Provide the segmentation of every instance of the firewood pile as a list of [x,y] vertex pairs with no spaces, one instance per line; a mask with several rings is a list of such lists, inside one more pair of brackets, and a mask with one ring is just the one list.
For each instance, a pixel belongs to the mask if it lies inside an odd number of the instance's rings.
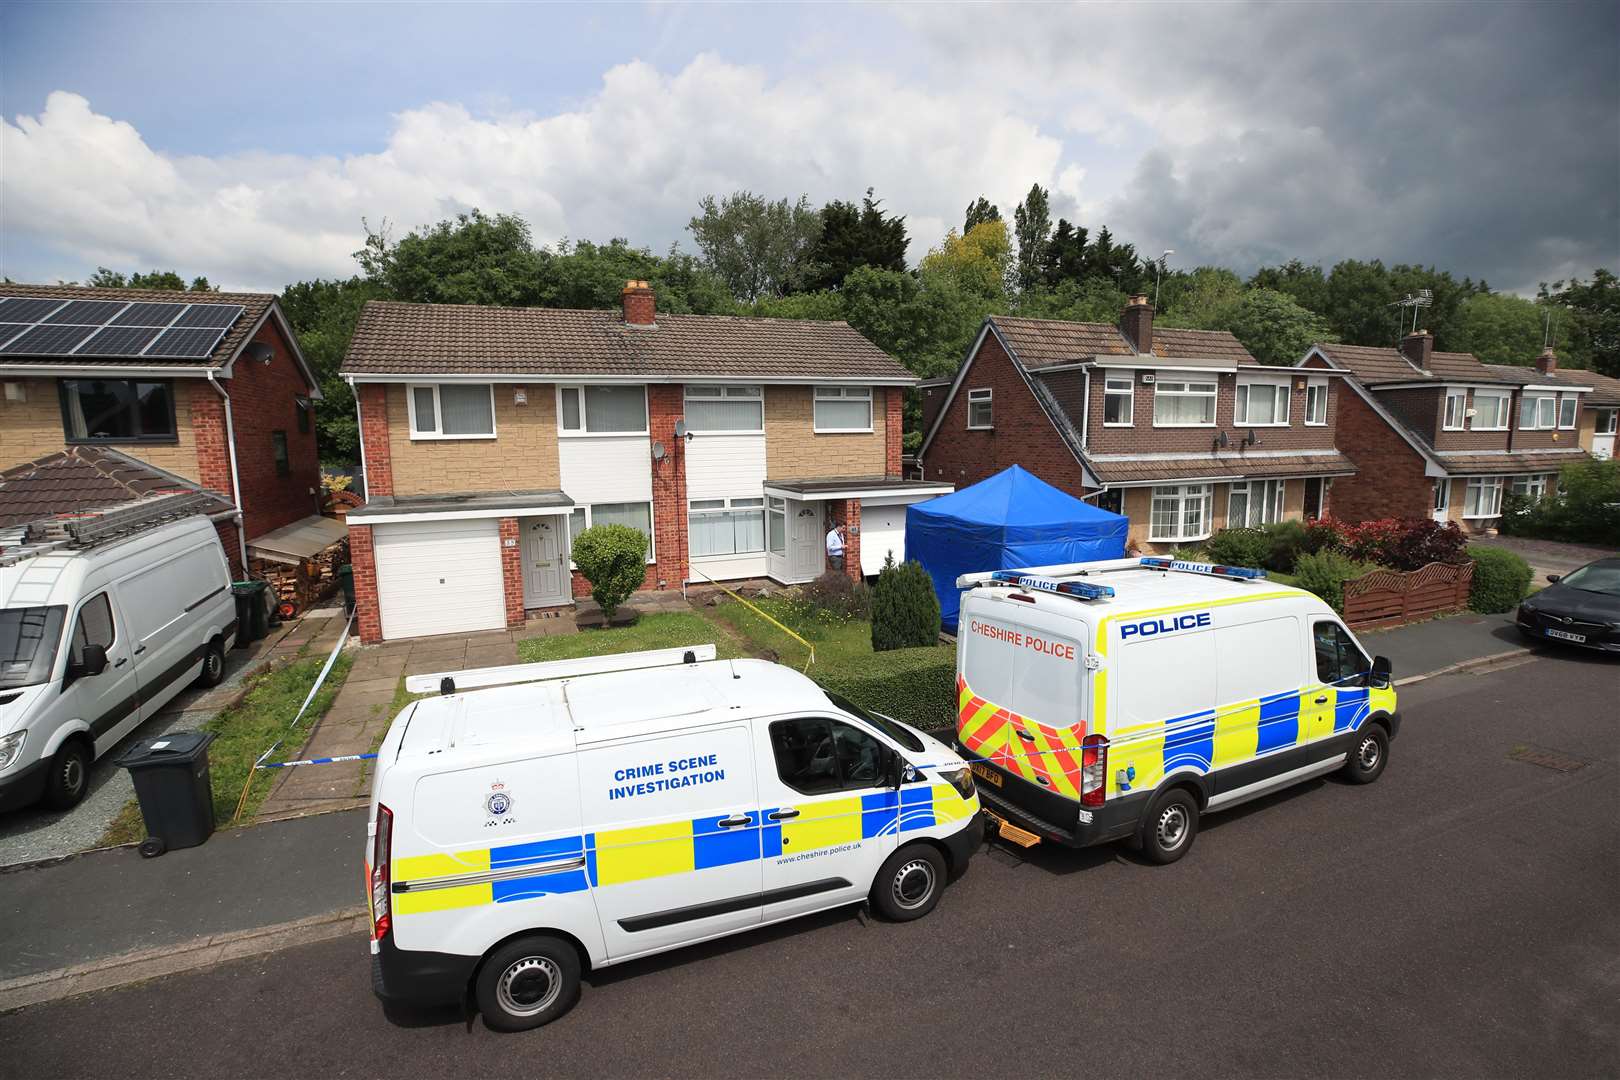
[[254,557],[250,564],[253,577],[269,582],[274,601],[280,608],[283,618],[296,616],[316,606],[336,589],[338,584],[337,569],[349,562],[349,544],[346,538],[326,548],[311,559],[288,562]]

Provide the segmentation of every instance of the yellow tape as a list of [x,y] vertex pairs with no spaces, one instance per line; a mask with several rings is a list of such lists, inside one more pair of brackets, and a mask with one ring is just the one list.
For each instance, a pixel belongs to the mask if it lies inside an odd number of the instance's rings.
[[809,653],[809,657],[805,666],[805,670],[815,662],[815,649],[811,643],[743,597],[698,570],[691,568],[690,572],[721,589],[728,595],[738,601],[806,647]]

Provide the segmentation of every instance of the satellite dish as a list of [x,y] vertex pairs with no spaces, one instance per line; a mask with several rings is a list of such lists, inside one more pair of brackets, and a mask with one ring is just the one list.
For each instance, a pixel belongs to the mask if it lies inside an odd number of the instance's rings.
[[674,426],[674,434],[676,438],[684,438],[687,433],[687,427],[683,419],[678,419]]
[[651,448],[651,456],[654,461],[659,461],[663,460],[666,454],[666,448],[663,442],[659,441],[653,441]]

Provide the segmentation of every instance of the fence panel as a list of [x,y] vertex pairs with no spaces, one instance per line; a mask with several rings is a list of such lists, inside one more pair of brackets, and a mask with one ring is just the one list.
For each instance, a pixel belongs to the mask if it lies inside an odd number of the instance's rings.
[[1462,564],[1431,563],[1413,572],[1378,570],[1344,584],[1344,613],[1347,624],[1354,628],[1365,629],[1396,625],[1466,608],[1474,564],[1470,561]]

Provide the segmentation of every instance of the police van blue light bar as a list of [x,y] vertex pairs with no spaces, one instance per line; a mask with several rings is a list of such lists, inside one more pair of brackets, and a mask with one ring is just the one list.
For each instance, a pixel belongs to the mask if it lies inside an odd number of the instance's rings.
[[1263,569],[1238,567],[1171,559],[1163,557],[1142,557],[1140,563],[1145,568],[1167,571],[1184,572],[1239,579],[1265,579],[1267,575]]
[[991,573],[991,580],[995,582],[1064,595],[1086,600],[1114,597],[1115,593],[1113,587],[1078,581],[1062,581],[1004,570]]

